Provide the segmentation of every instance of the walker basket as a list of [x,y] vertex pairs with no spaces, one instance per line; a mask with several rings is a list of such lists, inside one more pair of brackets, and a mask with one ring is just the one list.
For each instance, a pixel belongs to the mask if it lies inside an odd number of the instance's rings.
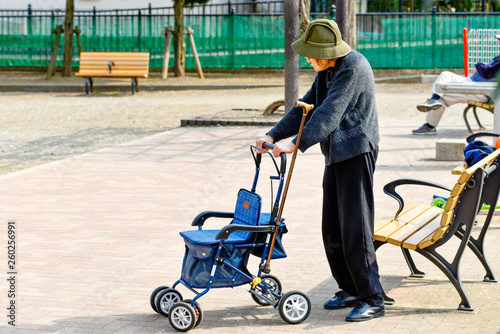
[[[184,239],[186,248],[182,267],[181,278],[194,288],[208,288],[212,267],[214,263],[217,251],[218,245],[195,245]],[[247,273],[247,275],[251,276],[247,269],[247,265],[250,252],[248,247],[244,247],[236,244],[223,244],[220,258],[224,258],[224,263],[228,262],[243,272]],[[223,264],[217,266],[212,287],[232,287],[242,285],[250,282],[250,280]]]

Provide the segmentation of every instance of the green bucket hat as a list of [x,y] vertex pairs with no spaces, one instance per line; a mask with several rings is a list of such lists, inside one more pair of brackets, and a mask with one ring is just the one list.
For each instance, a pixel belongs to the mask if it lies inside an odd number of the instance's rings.
[[299,40],[296,41],[291,44],[293,50],[298,54],[305,57],[317,59],[333,59],[347,55],[351,50],[350,46],[342,40],[340,31],[337,25],[334,21],[325,19],[320,19],[310,22],[304,33]]

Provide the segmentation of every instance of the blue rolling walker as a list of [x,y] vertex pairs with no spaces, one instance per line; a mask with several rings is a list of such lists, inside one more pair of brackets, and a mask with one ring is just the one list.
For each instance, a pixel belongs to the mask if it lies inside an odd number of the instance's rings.
[[[230,288],[248,284],[251,297],[257,304],[265,306],[271,305],[278,310],[281,317],[286,323],[297,324],[307,319],[311,310],[311,302],[307,295],[299,291],[282,292],[282,285],[278,278],[269,274],[270,270],[266,264],[266,259],[278,259],[287,257],[282,242],[283,235],[287,230],[284,220],[280,216],[283,204],[282,197],[286,166],[286,154],[282,153],[280,168],[270,152],[251,146],[251,150],[256,166],[256,171],[251,191],[241,189],[238,194],[234,213],[229,212],[206,211],[199,214],[191,223],[199,229],[180,232],[185,242],[185,252],[180,279],[171,286],[160,286],[151,293],[150,303],[154,311],[169,318],[170,325],[178,331],[185,332],[199,325],[203,318],[203,312],[198,302],[199,299],[213,288]],[[270,179],[280,181],[271,213],[261,213],[262,199],[255,191],[259,176],[261,159],[264,154],[255,154],[253,150],[260,150],[270,155],[277,172],[277,176],[270,176]],[[203,229],[205,221],[212,217],[232,219],[231,223],[219,230]],[[250,254],[260,258],[260,264],[256,275],[252,275],[246,268]],[[180,283],[196,295],[191,299],[185,299],[176,288]]]

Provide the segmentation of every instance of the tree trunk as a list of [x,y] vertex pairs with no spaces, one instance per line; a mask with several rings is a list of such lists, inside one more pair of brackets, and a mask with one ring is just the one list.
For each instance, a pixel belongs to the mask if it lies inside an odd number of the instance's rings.
[[295,53],[291,47],[291,43],[298,39],[299,22],[298,17],[298,13],[299,9],[298,0],[285,0],[284,5],[285,38],[285,112],[288,112],[295,104],[298,98],[299,56]]
[[300,26],[301,36],[305,31],[307,26],[310,22],[309,17],[310,19],[310,15],[311,1],[309,0],[300,0],[301,23]]
[[348,1],[350,0],[337,0],[336,3],[336,22],[338,26],[342,36],[342,39],[346,42],[348,42],[348,34],[349,36],[348,27]]
[[186,48],[184,36],[184,16],[183,12],[185,0],[174,0],[174,14],[175,20],[173,36],[174,44],[174,73],[176,77],[185,77],[185,58]]
[[356,0],[348,0],[348,37],[347,42],[351,47],[352,49],[356,50],[357,46],[356,25],[356,8],[357,4]]
[[66,0],[66,9],[64,25],[64,47],[63,62],[62,77],[71,77],[72,67],[73,43],[73,26],[74,4],[74,0]]

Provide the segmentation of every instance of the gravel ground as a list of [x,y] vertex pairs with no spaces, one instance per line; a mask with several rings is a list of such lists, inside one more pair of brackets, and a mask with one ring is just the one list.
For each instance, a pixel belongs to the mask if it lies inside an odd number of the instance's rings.
[[[141,92],[132,96],[128,93],[102,93],[88,96],[78,93],[0,93],[0,123],[2,123],[0,141],[0,175],[106,147],[113,146],[180,126],[180,119],[209,114],[229,109],[264,109],[270,103],[283,98],[283,87],[272,88],[194,91],[195,90],[155,92]],[[424,115],[416,111],[415,104],[428,98],[431,88],[430,84],[376,84],[378,109],[381,125],[398,126],[402,117],[417,127],[423,123]],[[460,113],[454,113],[442,124],[464,124],[460,119]],[[305,93],[308,88],[305,78],[301,78],[300,94]],[[241,110],[236,112],[243,118],[247,116]]]

